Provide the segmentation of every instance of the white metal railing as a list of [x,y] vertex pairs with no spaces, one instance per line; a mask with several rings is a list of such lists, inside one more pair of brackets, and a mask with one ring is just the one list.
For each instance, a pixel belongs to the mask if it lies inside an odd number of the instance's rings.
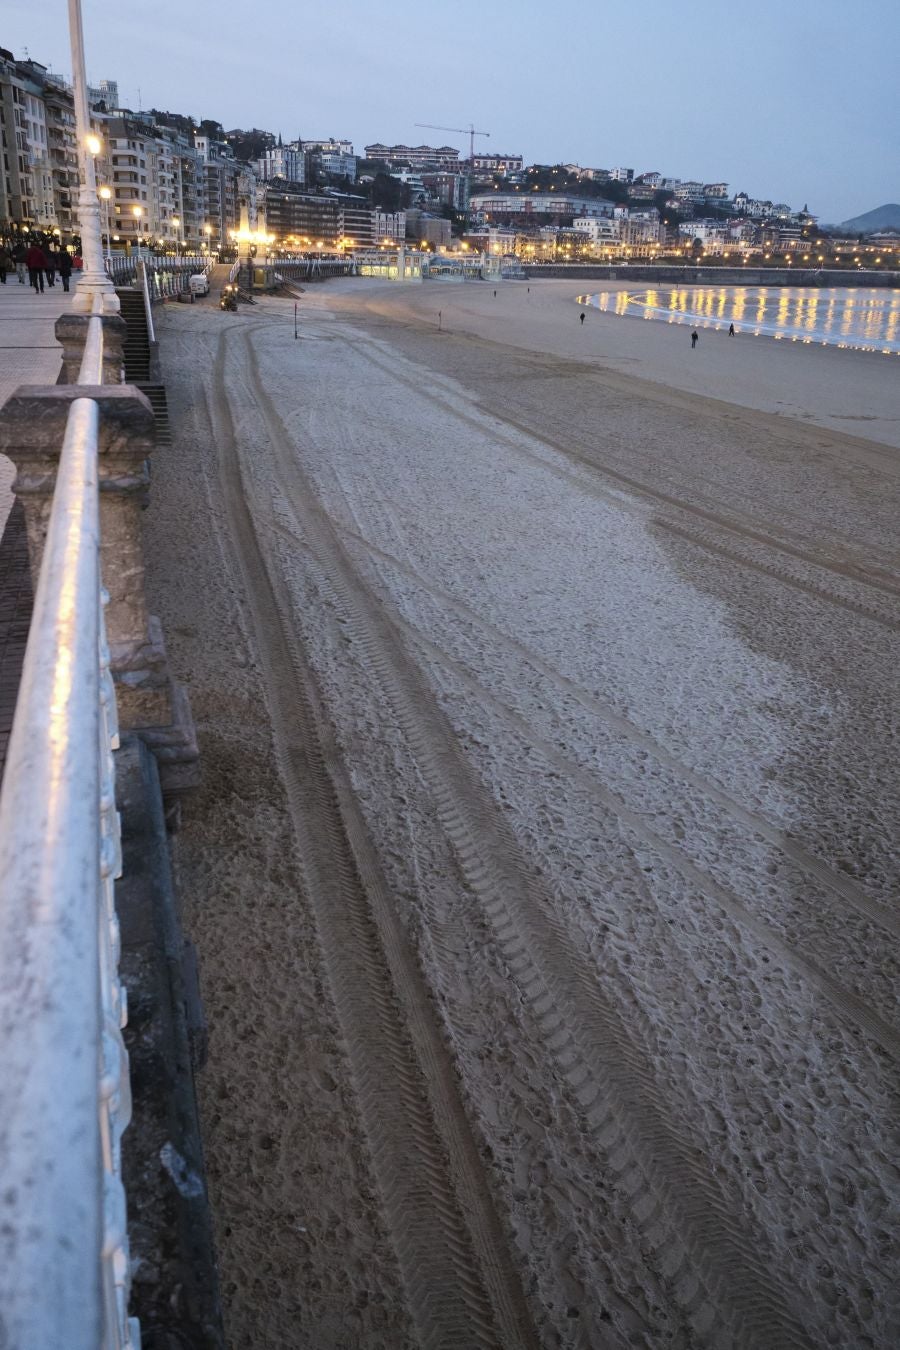
[[188,291],[190,287],[190,277],[199,273],[208,274],[211,269],[212,263],[205,255],[200,255],[192,258],[182,257],[177,259],[157,258],[152,259],[145,265],[148,273],[151,299],[173,298]]
[[[112,751],[118,744],[115,696],[110,673],[101,595],[98,472],[98,406],[92,399],[75,398],[68,415],[0,798],[0,1099],[3,1223],[0,1229],[0,1310],[4,1344],[24,1350],[140,1350],[140,1326],[126,1315],[130,1277],[125,1198],[121,1177],[121,1139],[131,1114],[128,1062],[121,1031],[126,1019],[126,999],[118,978],[119,932],[114,903],[114,880],[122,870]],[[93,316],[78,384],[102,383],[102,324]]]
[[240,259],[234,261],[230,268],[228,276],[228,284],[232,284],[238,276],[241,266]]

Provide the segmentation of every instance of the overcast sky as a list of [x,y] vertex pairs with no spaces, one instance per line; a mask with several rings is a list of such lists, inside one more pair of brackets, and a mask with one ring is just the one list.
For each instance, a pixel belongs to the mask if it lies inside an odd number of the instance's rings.
[[[83,0],[88,79],[116,78],[125,106],[154,106],[221,121],[226,128],[257,126],[294,136],[349,138],[359,152],[369,142],[450,143],[468,154],[468,136],[420,129],[416,122],[482,129],[475,146],[524,155],[526,161],[658,171],[685,179],[728,182],[731,190],[809,208],[825,222],[838,222],[900,197],[900,0],[762,0],[738,5],[727,0],[650,0],[548,4],[463,0],[441,7],[402,0],[305,4],[260,0],[240,6],[221,0],[156,0],[150,5]],[[69,76],[70,64],[65,4],[3,0],[0,45]]]

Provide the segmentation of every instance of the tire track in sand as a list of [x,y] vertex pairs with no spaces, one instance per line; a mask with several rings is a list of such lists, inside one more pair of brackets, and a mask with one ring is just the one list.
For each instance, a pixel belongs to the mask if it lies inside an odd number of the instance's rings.
[[710,1343],[734,1350],[784,1350],[812,1346],[782,1276],[766,1258],[767,1240],[746,1212],[737,1218],[738,1205],[670,1114],[645,1053],[563,925],[548,906],[519,855],[512,833],[466,760],[451,727],[382,613],[382,608],[355,571],[301,467],[294,446],[262,382],[251,336],[245,332],[249,378],[275,453],[279,485],[317,560],[319,587],[347,623],[359,653],[408,742],[469,888],[479,899],[510,974],[530,1006],[551,1059],[575,1095],[618,1188],[624,1192],[688,1323]]
[[490,1204],[485,1176],[456,1088],[452,1063],[440,1036],[416,962],[394,913],[372,847],[319,702],[313,677],[284,617],[287,612],[275,568],[270,575],[247,501],[225,376],[226,336],[222,332],[213,373],[213,396],[219,448],[221,484],[237,561],[250,602],[247,622],[255,636],[292,815],[300,863],[316,922],[383,1205],[383,1216],[395,1248],[411,1314],[424,1350],[537,1348],[538,1342],[498,1220]]
[[[695,770],[607,702],[564,674],[534,651],[395,555],[377,545],[336,517],[328,516],[333,526],[344,537],[413,582],[426,593],[474,625],[494,643],[530,666],[552,684],[610,727],[621,738],[645,751],[696,791],[708,797],[749,830],[760,835],[809,875],[856,911],[860,916],[882,928],[900,942],[900,916],[869,896],[861,887],[823,860],[810,852],[760,812],[744,806],[717,783]],[[282,522],[270,518],[268,522],[274,529],[287,532]],[[444,660],[454,660],[443,652]]]

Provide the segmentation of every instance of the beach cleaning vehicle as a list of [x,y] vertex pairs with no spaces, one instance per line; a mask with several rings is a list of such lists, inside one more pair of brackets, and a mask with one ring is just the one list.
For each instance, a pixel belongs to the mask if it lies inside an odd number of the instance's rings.
[[238,289],[236,285],[228,284],[222,290],[220,298],[220,309],[232,312],[236,312],[238,307]]
[[209,279],[207,273],[198,273],[190,276],[189,281],[189,286],[191,294],[196,297],[209,295],[210,290]]

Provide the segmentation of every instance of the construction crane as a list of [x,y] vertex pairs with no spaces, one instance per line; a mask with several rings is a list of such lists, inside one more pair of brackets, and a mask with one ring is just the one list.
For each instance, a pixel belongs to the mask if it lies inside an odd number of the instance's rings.
[[416,123],[417,127],[440,130],[470,135],[470,151],[469,162],[472,163],[474,159],[474,139],[475,135],[489,137],[491,133],[474,129],[474,125],[470,124],[468,128],[455,128],[440,126],[433,124],[420,124]]

